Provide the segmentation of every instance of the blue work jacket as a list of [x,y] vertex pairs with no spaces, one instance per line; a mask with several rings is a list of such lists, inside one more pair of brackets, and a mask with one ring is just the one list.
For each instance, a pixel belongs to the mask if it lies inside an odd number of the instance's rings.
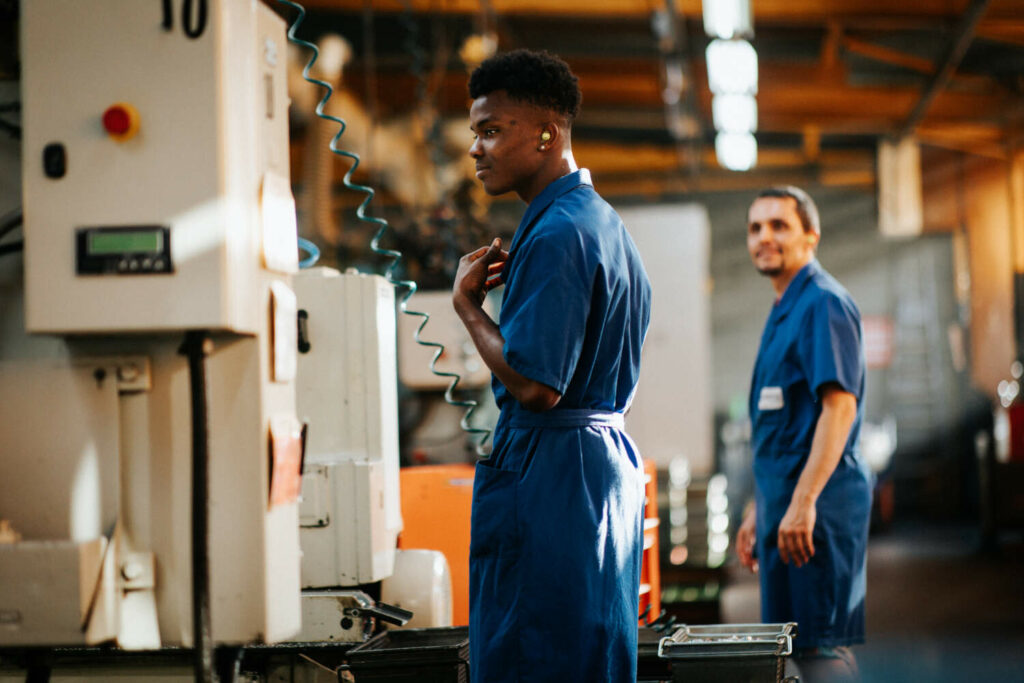
[[499,325],[505,341],[504,358],[516,372],[556,389],[563,397],[554,409],[538,413],[525,410],[495,378],[492,386],[500,411],[491,458],[478,463],[474,483],[470,562],[470,669],[473,682],[530,681],[635,681],[638,596],[643,534],[643,473],[639,453],[623,429],[623,412],[631,400],[639,373],[641,348],[649,321],[651,289],[636,248],[615,211],[595,193],[585,169],[557,179],[531,202],[509,248],[510,255],[503,270],[505,289]]
[[[831,647],[863,642],[866,581],[866,550],[871,499],[871,473],[859,451],[859,435],[863,412],[865,370],[860,313],[848,292],[813,259],[795,276],[771,312],[764,329],[753,375],[749,404],[752,426],[757,512],[757,551],[759,560],[763,621],[770,623],[797,621],[799,630],[795,648]],[[778,528],[809,455],[821,407],[821,389],[832,382],[857,398],[857,413],[840,460],[816,502],[817,519],[812,538],[816,554],[801,568],[780,561],[777,544]]]

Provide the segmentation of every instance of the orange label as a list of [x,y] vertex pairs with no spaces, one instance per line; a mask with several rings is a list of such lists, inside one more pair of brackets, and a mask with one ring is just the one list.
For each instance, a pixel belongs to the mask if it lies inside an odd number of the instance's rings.
[[270,497],[269,504],[271,508],[281,505],[296,502],[301,492],[302,424],[293,416],[276,416],[271,419],[270,450],[271,465],[270,472]]

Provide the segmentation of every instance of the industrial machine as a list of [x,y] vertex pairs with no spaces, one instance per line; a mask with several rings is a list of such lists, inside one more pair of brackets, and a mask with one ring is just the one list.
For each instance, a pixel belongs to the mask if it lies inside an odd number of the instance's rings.
[[[0,253],[0,653],[16,648],[114,646],[121,650],[193,649],[208,660],[215,646],[365,639],[380,619],[404,624],[410,613],[384,605],[364,591],[396,571],[395,537],[401,528],[398,476],[394,290],[382,277],[298,269],[295,211],[289,173],[285,21],[258,0],[34,0],[21,3],[23,255]],[[442,590],[447,575],[436,568],[431,590]]]
[[0,643],[31,645],[117,642],[126,648],[193,643],[190,502],[198,487],[191,470],[189,362],[178,350],[187,331],[202,331],[208,430],[208,488],[208,528],[198,552],[208,556],[212,637],[226,642],[277,641],[299,630],[298,487],[302,429],[295,412],[295,296],[290,283],[298,261],[289,177],[283,21],[259,3],[231,0],[206,3],[200,17],[163,13],[160,3],[44,1],[23,3],[21,20],[23,145],[24,325],[28,333],[62,335],[52,358],[2,359],[4,468],[0,513],[23,537],[23,542],[0,547],[0,608],[6,616]]
[[[375,619],[404,626],[413,616],[413,612],[375,601],[360,587],[383,581],[395,574],[396,561],[408,567],[418,564],[414,554],[402,559],[395,548],[402,525],[399,491],[395,288],[382,276],[315,268],[301,272],[295,281],[299,304],[298,412],[309,425],[300,520],[302,549],[303,627],[296,640],[361,642],[368,636]],[[417,599],[417,591],[450,596],[450,580],[446,563],[438,573],[430,563],[425,572],[413,572],[405,586],[413,587],[410,593],[400,585],[388,597],[400,604],[415,604],[419,622],[429,626],[451,624],[450,610],[432,600]]]

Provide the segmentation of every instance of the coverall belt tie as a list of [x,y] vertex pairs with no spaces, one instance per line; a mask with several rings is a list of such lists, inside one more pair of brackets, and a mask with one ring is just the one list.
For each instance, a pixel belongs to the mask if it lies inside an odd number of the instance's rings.
[[591,426],[607,426],[619,429],[624,429],[624,416],[622,412],[581,409],[565,409],[540,412],[523,412],[513,415],[510,420],[510,427],[515,428],[571,428]]

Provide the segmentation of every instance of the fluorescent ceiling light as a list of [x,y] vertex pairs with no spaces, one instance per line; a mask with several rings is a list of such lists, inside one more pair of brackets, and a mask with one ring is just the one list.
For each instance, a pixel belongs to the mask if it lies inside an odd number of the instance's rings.
[[717,39],[710,42],[706,51],[707,70],[710,89],[715,94],[756,94],[758,85],[758,61],[756,52],[747,40],[725,40]]
[[753,34],[753,27],[751,19],[751,5],[750,0],[703,0],[703,21],[706,34],[710,37],[726,39],[739,38],[751,38]]
[[741,95],[722,94],[712,96],[712,111],[714,128],[718,131],[733,133],[751,133],[756,131],[758,122],[756,101],[752,95]]
[[735,171],[748,171],[756,165],[757,157],[757,145],[754,136],[750,133],[733,133],[721,132],[716,135],[715,144],[716,155],[720,165],[727,169]]

